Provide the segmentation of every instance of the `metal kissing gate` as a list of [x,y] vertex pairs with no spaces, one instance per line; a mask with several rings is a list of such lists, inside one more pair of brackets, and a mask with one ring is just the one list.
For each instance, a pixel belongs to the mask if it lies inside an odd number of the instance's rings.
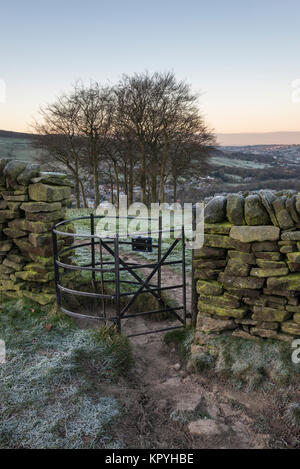
[[[128,335],[129,337],[158,332],[184,327],[188,316],[186,309],[186,275],[185,252],[185,239],[184,226],[168,230],[173,234],[172,242],[164,254],[162,250],[162,221],[161,216],[154,220],[158,221],[157,242],[153,243],[152,238],[147,237],[126,235],[118,234],[106,237],[99,237],[95,232],[95,221],[104,217],[92,215],[65,220],[55,225],[52,231],[56,295],[58,305],[63,312],[71,317],[105,322],[111,322],[117,325],[118,332],[122,332],[122,321],[128,318],[134,318],[138,316],[155,315],[161,313],[168,313],[180,324],[155,330],[150,330]],[[100,309],[96,315],[86,314],[74,311],[64,299],[69,295],[79,297],[86,297],[98,303]],[[71,271],[91,272],[91,291],[87,291],[79,284],[77,289],[70,288],[64,285],[66,274]],[[162,286],[162,267],[176,264],[181,264],[181,281],[180,285]],[[155,262],[146,263],[142,259],[141,263],[126,261],[127,251],[120,254],[120,249],[131,245],[132,253],[140,251],[152,252],[155,257]],[[160,308],[146,311],[134,311],[135,302],[139,295],[147,293],[153,297]],[[90,219],[90,234],[69,233],[62,231],[63,226],[71,222]],[[66,258],[80,248],[89,249],[89,262],[81,265],[72,262],[66,263]],[[171,305],[162,292],[175,289],[182,289],[182,304],[178,306]],[[169,257],[179,243],[181,242],[180,259],[170,261]],[[110,218],[131,220],[153,221],[153,218],[117,217]],[[68,246],[61,248],[59,238],[68,237]],[[107,302],[111,302],[114,306],[112,315],[108,315]],[[145,277],[135,271],[140,269],[146,269]],[[121,277],[123,273],[129,274],[129,280]],[[135,290],[124,291],[127,285]],[[104,260],[104,254],[108,255],[108,260]],[[178,236],[174,236],[174,232],[178,232]]]

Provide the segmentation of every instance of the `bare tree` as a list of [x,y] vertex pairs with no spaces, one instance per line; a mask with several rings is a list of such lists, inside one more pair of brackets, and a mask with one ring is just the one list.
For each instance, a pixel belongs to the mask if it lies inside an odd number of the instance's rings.
[[57,99],[55,103],[46,105],[40,109],[40,120],[33,125],[34,129],[37,135],[34,139],[34,145],[45,151],[39,155],[39,160],[43,163],[51,164],[57,168],[57,165],[63,169],[71,173],[75,183],[75,187],[76,207],[80,208],[80,192],[82,198],[83,206],[86,207],[86,201],[84,187],[80,173],[80,158],[82,157],[84,146],[84,140],[78,135],[76,123],[79,107],[70,96],[64,94]]
[[114,96],[110,87],[101,87],[97,82],[93,82],[87,88],[82,84],[77,84],[71,98],[78,110],[78,112],[75,117],[75,121],[78,134],[84,140],[85,146],[85,155],[86,161],[93,175],[94,195],[94,205],[96,209],[100,202],[99,181],[99,164],[101,159],[105,157],[112,127],[114,108]]
[[147,201],[147,188],[153,202],[158,199],[161,203],[164,199],[164,189],[168,167],[172,153],[174,156],[174,146],[178,145],[179,139],[183,139],[181,143],[195,140],[195,134],[202,147],[213,144],[214,140],[211,132],[205,124],[199,109],[197,96],[192,93],[189,85],[181,81],[177,81],[175,75],[170,73],[155,73],[151,76],[147,73],[131,76],[124,76],[115,89],[117,100],[117,124],[121,130],[135,137],[137,149],[140,154],[140,174],[141,196],[142,203]]

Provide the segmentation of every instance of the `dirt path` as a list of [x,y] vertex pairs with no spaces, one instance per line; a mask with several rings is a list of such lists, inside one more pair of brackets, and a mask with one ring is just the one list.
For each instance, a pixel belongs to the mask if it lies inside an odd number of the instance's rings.
[[[231,386],[217,381],[213,376],[190,374],[180,365],[177,353],[163,344],[163,334],[150,334],[131,338],[135,363],[130,378],[117,386],[112,386],[108,391],[123,401],[125,413],[115,430],[117,438],[121,439],[126,447],[133,448],[265,448],[272,446],[272,438],[268,415],[273,413],[273,401],[262,394],[235,391]],[[168,320],[157,322],[139,317],[127,319],[125,325],[127,333],[133,330],[137,332],[165,327],[175,324]],[[163,284],[180,283],[180,275],[165,268],[163,272]]]

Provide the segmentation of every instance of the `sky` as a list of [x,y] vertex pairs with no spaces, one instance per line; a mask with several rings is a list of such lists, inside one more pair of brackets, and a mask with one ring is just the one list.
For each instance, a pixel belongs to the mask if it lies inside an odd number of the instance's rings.
[[60,93],[70,90],[77,79],[92,80],[113,84],[125,73],[164,71],[173,71],[179,79],[183,79],[191,84],[193,91],[200,94],[199,105],[208,124],[218,134],[231,134],[232,144],[236,142],[234,134],[290,132],[291,138],[296,138],[294,132],[300,131],[300,0],[294,0],[125,0],[50,0],[15,0],[1,1],[0,10],[0,130],[29,131],[41,105],[54,101]]

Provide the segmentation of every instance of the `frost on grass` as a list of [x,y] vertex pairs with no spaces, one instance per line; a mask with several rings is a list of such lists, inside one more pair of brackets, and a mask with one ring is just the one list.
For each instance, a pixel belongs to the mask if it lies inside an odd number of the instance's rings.
[[126,339],[107,331],[79,330],[64,321],[52,324],[49,331],[49,319],[45,318],[20,304],[9,304],[3,308],[0,317],[0,335],[5,339],[7,350],[7,360],[5,364],[0,365],[0,448],[99,448],[116,447],[121,444],[111,438],[109,427],[120,414],[121,409],[117,399],[102,394],[101,386],[105,380],[117,378],[130,364],[130,349]]
[[283,385],[287,385],[291,384],[299,379],[300,371],[300,367],[292,362],[291,357],[291,349],[289,344],[277,341],[265,340],[258,343],[237,338],[225,337],[210,340],[210,344],[215,360],[215,371],[229,378],[233,383],[239,387],[245,385],[250,390],[255,389],[261,386]]

